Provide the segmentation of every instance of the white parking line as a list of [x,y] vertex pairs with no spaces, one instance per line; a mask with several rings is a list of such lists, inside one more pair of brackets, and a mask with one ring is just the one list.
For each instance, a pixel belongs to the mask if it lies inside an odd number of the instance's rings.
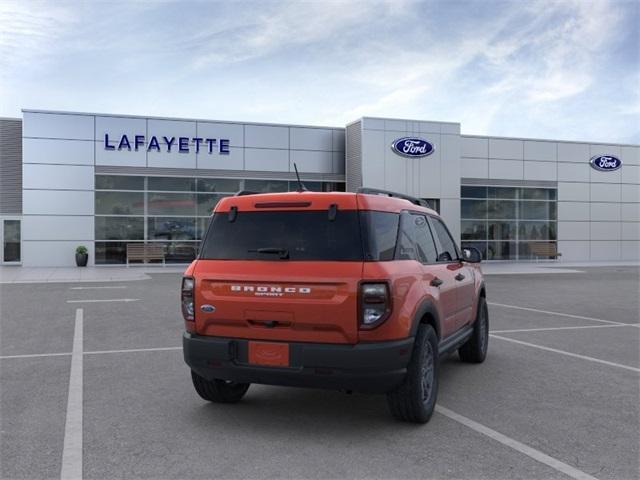
[[68,356],[72,354],[69,352],[65,352],[63,353],[55,353],[33,354],[12,355],[8,355],[0,356],[0,359],[7,359],[28,358],[46,357],[63,356]]
[[[93,355],[104,354],[125,353],[146,352],[157,351],[161,351],[182,350],[182,346],[176,346],[174,347],[162,347],[150,348],[128,349],[113,350],[91,351],[85,351],[81,353],[84,355]],[[9,359],[30,358],[45,357],[64,356],[68,356],[72,355],[72,352],[66,352],[62,353],[54,353],[34,354],[12,355],[0,356],[0,358],[5,360]]]
[[125,286],[81,286],[77,287],[70,287],[71,290],[78,290],[109,289],[123,289],[128,288]]
[[153,351],[165,351],[178,350],[182,350],[182,346],[178,347],[166,347],[150,348],[132,349],[112,350],[92,351],[88,351],[84,352],[84,355],[111,354],[116,353],[148,352]]
[[496,330],[491,330],[491,333],[509,333],[532,332],[552,331],[561,330],[567,330],[590,329],[608,328],[631,327],[636,327],[640,326],[640,324],[626,324],[612,325],[606,324],[608,325],[594,325],[582,326],[560,327],[533,328],[527,329]]
[[494,430],[437,404],[435,410],[439,413],[471,429],[496,441],[562,473],[576,480],[597,480],[596,478],[557,459]]
[[96,299],[74,300],[67,300],[66,303],[74,304],[75,303],[90,303],[113,302],[134,302],[139,300],[140,299],[122,298],[120,299]]
[[81,479],[83,470],[83,310],[79,307],[76,311],[72,354],[68,397],[60,479],[70,479]]
[[489,305],[494,306],[516,309],[520,310],[536,312],[551,315],[562,316],[572,318],[587,320],[610,324],[619,325],[627,325],[622,322],[617,322],[584,316],[570,314],[558,312],[542,310],[534,308],[524,307],[512,305],[503,304],[494,302],[488,302]]
[[506,337],[504,337],[491,333],[490,336],[494,338],[518,344],[564,355],[589,361],[615,367],[640,373],[640,368],[633,367],[591,357],[573,353],[561,350],[543,346]]

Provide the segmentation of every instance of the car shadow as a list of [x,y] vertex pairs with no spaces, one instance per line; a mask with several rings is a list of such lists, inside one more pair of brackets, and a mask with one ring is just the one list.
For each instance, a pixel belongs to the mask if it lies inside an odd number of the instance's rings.
[[[375,427],[378,434],[387,430],[396,434],[405,430],[413,431],[420,425],[396,421],[391,415],[387,406],[385,394],[349,394],[342,392],[327,390],[257,385],[252,385],[244,398],[238,404],[220,404],[203,402],[189,413],[195,422],[241,430],[248,429],[276,435],[286,425],[287,435],[332,432],[348,431],[351,435],[365,434]],[[441,389],[448,390],[449,379],[447,373],[455,375],[455,371],[460,367],[468,368],[468,364],[463,364],[455,357],[443,359],[442,366]]]
[[235,405],[206,403],[193,410],[193,414],[202,422],[211,421],[217,425],[232,428],[259,430],[264,433],[276,434],[286,425],[288,435],[298,433],[303,434],[347,430],[352,432],[369,429],[374,425],[380,427],[397,425],[387,408],[385,395],[348,394],[343,392],[314,389],[252,385],[243,400]]

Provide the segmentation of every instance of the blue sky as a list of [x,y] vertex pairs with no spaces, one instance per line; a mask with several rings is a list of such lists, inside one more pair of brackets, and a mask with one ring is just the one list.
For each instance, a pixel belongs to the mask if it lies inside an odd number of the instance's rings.
[[0,116],[19,117],[21,108],[27,108],[341,126],[363,115],[462,122],[462,133],[492,135],[640,143],[640,1],[472,1],[422,2],[398,0],[368,1],[141,2],[38,2],[3,0],[0,4]]

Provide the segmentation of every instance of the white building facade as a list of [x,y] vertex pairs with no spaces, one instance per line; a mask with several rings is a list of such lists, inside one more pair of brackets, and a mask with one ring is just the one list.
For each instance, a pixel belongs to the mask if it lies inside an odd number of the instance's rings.
[[[0,174],[7,180],[0,183],[0,232],[3,236],[3,262],[28,266],[74,266],[77,245],[88,247],[90,265],[125,264],[128,243],[162,244],[168,262],[186,263],[195,256],[212,208],[220,197],[240,191],[285,191],[295,189],[294,163],[309,190],[355,190],[361,186],[394,191],[425,199],[439,210],[453,233],[462,243],[479,248],[487,260],[527,261],[539,258],[542,244],[562,254],[558,261],[640,260],[640,146],[462,135],[460,124],[374,118],[363,118],[341,128],[23,110],[23,118],[1,122]],[[391,148],[402,137],[426,142],[431,148],[430,154],[411,157]],[[590,160],[601,155],[622,163],[608,172],[594,169]],[[15,170],[16,161],[21,163],[21,174],[3,174]]]

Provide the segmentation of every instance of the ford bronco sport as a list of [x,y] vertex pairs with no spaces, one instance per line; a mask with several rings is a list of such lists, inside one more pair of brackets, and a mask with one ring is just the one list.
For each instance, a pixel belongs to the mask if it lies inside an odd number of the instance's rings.
[[438,390],[439,358],[457,350],[462,361],[480,363],[486,358],[488,339],[488,314],[485,288],[479,264],[481,254],[474,248],[459,250],[441,218],[422,201],[386,191],[362,189],[357,193],[317,193],[305,191],[267,194],[240,194],[222,199],[216,206],[198,258],[188,267],[182,280],[181,301],[186,330],[183,336],[184,359],[190,368],[195,389],[202,398],[214,402],[237,402],[245,395],[251,383],[336,389],[348,391],[386,393],[391,413],[400,420],[424,423],[431,418]]

